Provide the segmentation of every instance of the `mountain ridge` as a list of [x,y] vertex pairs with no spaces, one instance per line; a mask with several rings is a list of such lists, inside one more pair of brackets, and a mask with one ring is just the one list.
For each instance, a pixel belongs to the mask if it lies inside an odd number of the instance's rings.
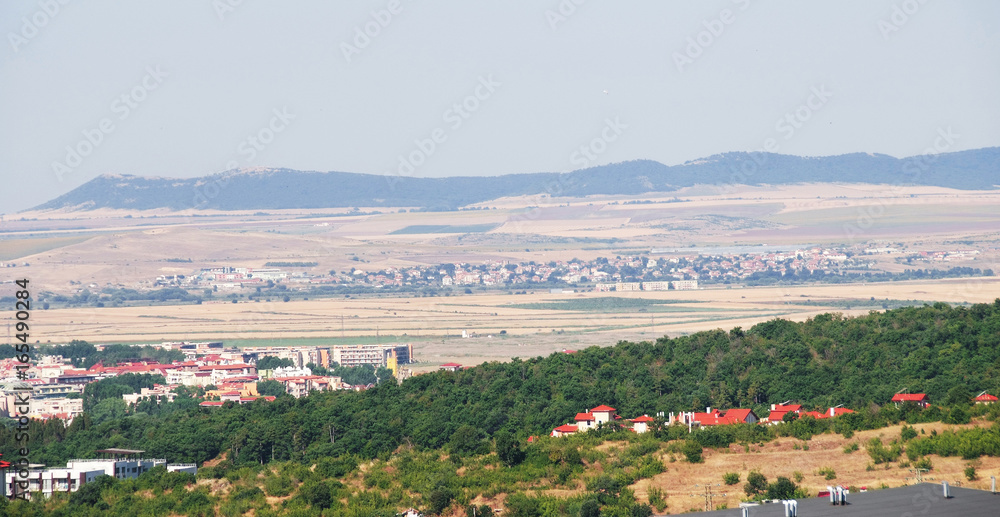
[[430,178],[333,171],[325,172],[263,167],[236,169],[194,178],[145,177],[126,174],[104,174],[69,192],[29,210],[85,209],[212,209],[225,210],[411,206],[435,210],[453,210],[462,206],[509,196],[549,194],[553,196],[636,195],[654,192],[668,192],[695,185],[744,185],[812,183],[866,183],[935,186],[967,190],[996,188],[1000,183],[1000,146],[957,152],[897,158],[885,154],[855,153],[831,156],[807,157],[759,152],[725,152],[671,166],[651,160],[640,159],[581,169],[566,173],[540,172],[485,176],[460,176]]

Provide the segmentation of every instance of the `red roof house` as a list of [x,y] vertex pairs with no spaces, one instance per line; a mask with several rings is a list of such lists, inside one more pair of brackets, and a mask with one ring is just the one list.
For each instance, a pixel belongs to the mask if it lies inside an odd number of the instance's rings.
[[577,426],[567,424],[560,426],[553,429],[551,436],[556,437],[560,437],[572,434],[577,432],[578,430]]
[[900,403],[913,402],[922,407],[927,407],[929,404],[929,399],[927,395],[923,393],[917,393],[913,394],[905,393],[897,393],[890,400],[898,406]]
[[640,434],[648,431],[650,426],[655,420],[647,415],[644,415],[637,418],[630,420],[633,424],[632,430],[635,432]]
[[977,404],[991,404],[996,402],[999,400],[998,397],[989,394],[984,392],[979,395],[972,400]]

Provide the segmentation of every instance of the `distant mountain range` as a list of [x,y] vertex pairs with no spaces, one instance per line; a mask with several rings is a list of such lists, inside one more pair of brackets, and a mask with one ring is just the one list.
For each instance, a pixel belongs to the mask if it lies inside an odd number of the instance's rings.
[[652,192],[667,192],[697,184],[723,186],[719,193],[726,193],[725,185],[774,185],[814,182],[864,183],[937,186],[961,189],[992,189],[1000,185],[1000,146],[981,149],[899,159],[887,155],[859,153],[824,157],[803,157],[766,153],[732,152],[672,166],[649,160],[637,160],[578,170],[570,173],[536,173],[481,177],[422,178],[337,172],[311,172],[286,169],[239,169],[199,178],[184,179],[143,177],[128,175],[103,175],[32,210],[71,208],[85,210],[104,208],[137,210],[163,208],[181,210],[189,208],[235,210],[353,207],[420,207],[441,211],[507,196],[549,194],[553,196],[636,195]]

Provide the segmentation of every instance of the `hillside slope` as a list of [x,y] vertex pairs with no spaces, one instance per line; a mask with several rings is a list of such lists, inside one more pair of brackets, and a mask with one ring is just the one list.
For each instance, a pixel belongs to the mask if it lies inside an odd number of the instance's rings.
[[507,196],[549,194],[554,196],[635,195],[651,192],[667,192],[691,185],[784,184],[811,182],[833,182],[925,185],[964,189],[990,189],[1000,184],[1000,148],[995,147],[930,156],[899,159],[884,155],[859,153],[825,157],[802,157],[765,153],[726,153],[669,167],[651,160],[636,160],[562,173],[537,173],[482,177],[423,178],[336,172],[308,172],[285,169],[236,170],[205,177],[188,179],[152,178],[124,175],[104,175],[31,210],[70,209],[145,209],[166,208],[176,210],[192,208],[230,210],[327,208],[340,207],[418,207],[436,210],[446,210]]

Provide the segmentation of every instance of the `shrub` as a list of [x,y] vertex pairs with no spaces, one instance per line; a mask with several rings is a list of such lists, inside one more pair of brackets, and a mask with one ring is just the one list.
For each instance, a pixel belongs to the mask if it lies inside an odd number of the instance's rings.
[[580,509],[580,517],[600,517],[600,508],[598,502],[592,499],[590,499],[583,503]]
[[754,497],[760,496],[766,492],[768,487],[766,477],[761,473],[757,471],[751,471],[747,477],[747,482],[744,486],[744,491],[747,496]]
[[978,479],[977,472],[975,466],[969,465],[964,469],[964,473],[966,477],[969,481],[974,481]]
[[931,461],[929,457],[924,457],[914,463],[914,467],[917,468],[930,470],[934,469]]
[[630,508],[630,517],[652,517],[653,514],[652,509],[649,505],[636,504]]
[[453,499],[453,495],[449,489],[445,487],[440,487],[431,491],[429,495],[429,511],[433,514],[440,514],[449,507]]
[[896,460],[902,453],[902,448],[898,443],[894,443],[888,448],[883,445],[880,437],[873,437],[867,442],[866,447],[868,453],[875,464],[888,463]]
[[825,480],[831,480],[836,479],[836,475],[834,470],[829,467],[826,467],[819,469],[818,474],[824,476]]
[[796,483],[800,483],[804,480],[804,475],[799,471],[794,471],[793,474],[793,479],[794,477]]
[[901,431],[901,438],[904,442],[916,437],[917,433],[914,427],[910,426],[906,426],[904,425]]
[[663,512],[667,508],[667,504],[665,500],[665,497],[661,489],[654,487],[649,488],[647,497],[650,505],[656,508],[658,512]]
[[788,499],[793,498],[798,487],[789,479],[785,477],[779,476],[774,483],[772,483],[767,486],[766,497],[768,499]]
[[264,483],[264,489],[267,495],[274,497],[283,497],[288,495],[291,493],[293,486],[291,479],[284,475],[278,476],[271,476],[266,479]]
[[952,409],[948,415],[945,419],[945,423],[954,424],[966,424],[970,422],[970,416],[967,411],[960,406],[957,406],[952,408]]
[[859,445],[857,442],[853,442],[849,444],[844,446],[843,451],[846,454],[850,454],[859,450]]
[[686,440],[683,446],[682,451],[689,463],[701,463],[703,460],[702,454],[703,450],[702,446],[697,442],[693,440]]
[[723,479],[726,485],[734,485],[740,482],[740,475],[741,474],[737,473],[728,472],[723,475]]

